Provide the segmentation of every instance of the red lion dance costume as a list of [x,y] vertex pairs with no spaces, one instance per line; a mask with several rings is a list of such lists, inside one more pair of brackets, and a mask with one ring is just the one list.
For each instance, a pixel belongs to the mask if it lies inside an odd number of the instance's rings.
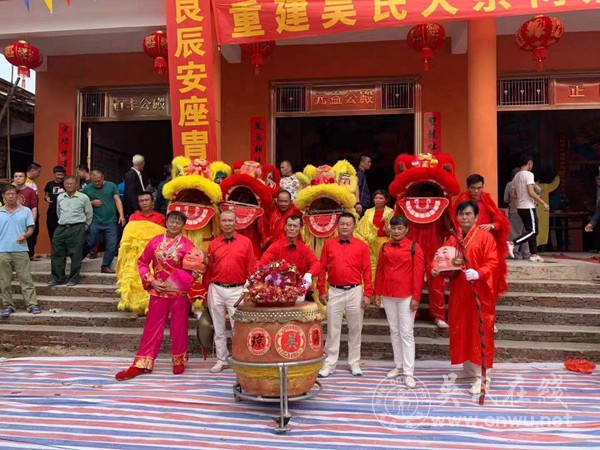
[[258,218],[269,213],[273,205],[273,199],[279,192],[278,174],[274,167],[266,165],[262,166],[258,162],[250,161],[243,162],[237,161],[233,164],[234,173],[223,180],[220,185],[224,199],[220,205],[220,211],[233,210],[237,215],[236,231],[249,238],[252,242],[256,258],[259,259],[261,255],[261,243],[264,239],[261,235],[261,229]]
[[[449,229],[453,223],[450,207],[450,201],[452,197],[459,194],[460,188],[454,173],[454,161],[450,155],[442,153],[437,155],[425,154],[414,155],[402,154],[397,157],[394,165],[395,177],[389,188],[390,194],[396,199],[395,208],[396,214],[404,216],[411,222],[408,234],[409,239],[418,243],[423,251],[426,263],[430,264],[437,249],[442,246],[449,235]],[[428,277],[429,307],[431,318],[435,321],[445,321],[444,277]],[[449,213],[450,217],[444,215],[445,210]]]

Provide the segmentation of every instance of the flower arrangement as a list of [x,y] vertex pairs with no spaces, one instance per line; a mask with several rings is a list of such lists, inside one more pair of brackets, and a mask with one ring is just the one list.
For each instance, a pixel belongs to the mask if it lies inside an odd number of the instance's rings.
[[258,267],[248,280],[248,286],[245,295],[245,301],[250,301],[259,306],[274,306],[278,307],[294,305],[298,297],[305,295],[308,287],[294,265],[290,264],[284,260],[280,260]]

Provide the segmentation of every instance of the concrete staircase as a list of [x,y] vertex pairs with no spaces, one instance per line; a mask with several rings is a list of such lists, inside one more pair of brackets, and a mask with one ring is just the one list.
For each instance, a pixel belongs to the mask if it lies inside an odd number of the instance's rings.
[[[543,265],[522,261],[509,261],[509,292],[497,305],[496,355],[499,361],[563,361],[568,357],[582,357],[600,360],[600,265],[576,260],[559,260],[549,258]],[[7,319],[0,321],[0,347],[3,356],[46,355],[108,355],[132,356],[137,348],[145,320],[117,310],[118,300],[114,275],[99,274],[99,260],[85,262],[80,284],[74,287],[49,287],[46,283],[50,278],[48,261],[36,262],[33,267],[39,303],[44,310],[39,316],[26,313],[18,282],[14,283],[15,299],[19,310]],[[384,310],[372,306],[365,314],[363,333],[363,358],[368,359],[392,359],[389,330]],[[446,359],[448,355],[448,333],[437,329],[427,318],[427,296],[425,295],[415,327],[417,342],[417,357],[423,359]],[[200,354],[195,334],[196,320],[190,319],[190,352]],[[170,343],[167,332],[162,349],[168,352]],[[346,351],[346,334],[343,335],[342,356]]]

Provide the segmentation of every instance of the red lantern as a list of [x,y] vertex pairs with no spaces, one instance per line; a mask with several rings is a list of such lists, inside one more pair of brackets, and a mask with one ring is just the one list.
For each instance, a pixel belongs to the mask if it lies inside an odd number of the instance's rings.
[[162,76],[163,69],[167,69],[168,51],[167,39],[166,34],[162,31],[158,31],[143,38],[143,48],[145,53],[150,57],[154,59],[154,67],[158,70],[158,74]]
[[255,75],[258,75],[260,70],[264,63],[264,59],[268,57],[273,53],[275,46],[275,41],[264,41],[260,42],[245,44],[241,44],[242,53],[251,59],[251,64],[254,68]]
[[430,23],[428,24],[419,24],[414,27],[408,32],[407,39],[408,46],[415,51],[420,52],[421,58],[424,62],[424,70],[425,72],[429,71],[429,63],[433,58],[433,51],[442,45],[445,39],[445,30],[442,25],[435,23]]
[[547,56],[547,47],[556,43],[560,40],[564,33],[564,24],[558,19],[553,17],[538,15],[527,21],[523,24],[515,34],[515,42],[518,48],[524,51],[532,51],[532,59],[537,62],[537,71],[543,71],[543,61]]
[[4,49],[4,55],[8,62],[18,67],[18,76],[23,79],[22,86],[25,87],[25,79],[30,77],[30,70],[39,67],[43,61],[42,55],[36,47],[23,40],[7,45]]

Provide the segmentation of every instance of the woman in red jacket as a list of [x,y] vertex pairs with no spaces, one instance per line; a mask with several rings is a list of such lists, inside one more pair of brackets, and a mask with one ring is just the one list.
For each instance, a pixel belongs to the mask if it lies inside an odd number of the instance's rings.
[[384,306],[389,324],[395,364],[395,368],[387,374],[387,378],[395,378],[403,374],[405,385],[409,388],[414,388],[416,383],[413,377],[415,356],[414,324],[415,316],[420,300],[424,282],[424,274],[425,266],[423,253],[419,245],[406,238],[408,230],[408,221],[403,217],[395,216],[390,221],[390,240],[382,246],[378,261],[375,283],[375,293]]

